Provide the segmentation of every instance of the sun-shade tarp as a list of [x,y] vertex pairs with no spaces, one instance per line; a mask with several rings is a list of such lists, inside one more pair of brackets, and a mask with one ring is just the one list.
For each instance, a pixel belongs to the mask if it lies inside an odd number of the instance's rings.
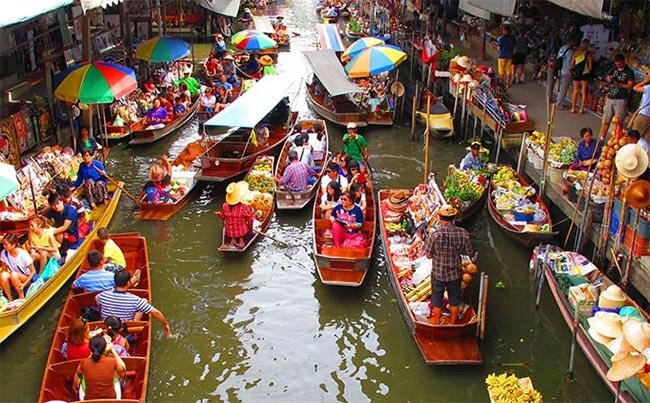
[[363,90],[349,78],[345,72],[334,51],[330,49],[322,49],[317,51],[305,51],[303,54],[317,77],[331,96],[362,92]]
[[321,49],[331,49],[336,52],[342,52],[346,50],[339,32],[337,24],[317,24],[317,30]]

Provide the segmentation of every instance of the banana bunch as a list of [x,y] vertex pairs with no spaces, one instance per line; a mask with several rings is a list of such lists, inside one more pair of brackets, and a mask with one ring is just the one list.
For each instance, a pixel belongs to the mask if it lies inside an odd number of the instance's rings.
[[491,373],[485,380],[491,400],[497,403],[542,403],[543,399],[541,394],[531,386],[526,388],[522,388],[519,383],[519,379],[515,375],[505,373],[498,375]]

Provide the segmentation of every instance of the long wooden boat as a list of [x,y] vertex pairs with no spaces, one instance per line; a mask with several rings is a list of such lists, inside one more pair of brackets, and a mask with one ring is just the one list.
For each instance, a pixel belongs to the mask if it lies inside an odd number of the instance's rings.
[[182,114],[177,116],[171,121],[161,128],[147,130],[142,120],[132,125],[132,140],[129,141],[129,145],[137,145],[153,143],[168,135],[186,124],[197,112],[200,106],[198,99],[195,99],[190,109]]
[[[409,303],[400,285],[400,281],[397,274],[401,269],[392,259],[390,252],[390,239],[386,227],[383,210],[380,204],[390,196],[392,190],[380,190],[378,196],[380,206],[379,210],[380,218],[379,222],[385,258],[388,263],[388,269],[389,279],[401,311],[412,335],[426,363],[436,365],[477,365],[482,363],[482,358],[477,337],[477,328],[480,324],[479,314],[475,311],[473,306],[469,305],[457,324],[448,324],[442,325],[432,323],[431,319],[420,315],[415,315],[409,307]],[[413,191],[406,191],[411,195]]]
[[358,127],[364,127],[368,125],[368,113],[353,102],[345,95],[342,95],[332,98],[333,104],[330,105],[326,104],[324,95],[318,93],[313,85],[306,85],[307,100],[310,106],[317,114],[331,122],[341,126],[345,126],[349,123],[356,123]]
[[367,243],[364,248],[348,247],[335,247],[332,242],[331,234],[332,223],[329,219],[323,218],[319,202],[322,194],[322,187],[319,185],[313,212],[313,250],[318,274],[322,283],[327,285],[348,286],[357,287],[362,284],[370,268],[372,253],[374,248],[376,232],[376,203],[370,177],[366,183],[366,210],[364,216],[364,221],[361,231],[365,238]]
[[[483,185],[483,192],[481,197],[467,205],[462,206],[455,220],[457,224],[462,226],[470,221],[478,212],[482,210],[489,193],[490,185],[490,179],[486,177],[486,179]],[[443,190],[444,192],[444,185]]]
[[[534,232],[524,231],[524,225],[514,224],[506,220],[502,214],[497,210],[494,197],[490,196],[495,189],[494,182],[490,183],[490,195],[487,201],[489,214],[497,225],[513,240],[524,247],[529,249],[540,243],[545,243],[549,242],[557,236],[558,232],[552,230],[552,220],[547,206],[542,197],[536,195],[534,202],[539,204],[540,207],[546,215],[545,221],[537,224],[541,225],[548,224],[551,228],[550,232]],[[529,186],[528,183],[520,173],[517,179],[522,186]]]
[[[64,305],[53,339],[48,356],[38,401],[40,402],[63,401],[69,402],[79,400],[77,393],[72,390],[72,379],[76,374],[76,370],[81,360],[67,360],[62,354],[61,348],[66,338],[68,328],[74,319],[79,318],[83,307],[91,307],[96,305],[95,298],[97,292],[76,294],[71,290]],[[122,380],[122,399],[107,401],[134,402],[145,402],[148,378],[151,337],[151,316],[146,314],[142,321],[126,321],[129,334],[136,336],[136,340],[130,347],[128,357],[122,357],[126,367],[126,375]],[[126,268],[132,275],[136,270],[141,270],[141,279],[137,286],[128,291],[133,294],[151,301],[150,270],[146,242],[145,238],[136,233],[111,235],[123,252],[127,263]],[[88,322],[89,330],[105,327],[104,321]],[[79,264],[76,279],[87,270],[87,263]]]
[[[619,401],[628,403],[647,401],[650,395],[650,391],[641,383],[637,377],[628,378],[620,383],[614,383],[608,380],[606,375],[610,367],[610,360],[602,355],[594,344],[595,342],[589,335],[582,321],[579,321],[576,331],[576,340],[586,357],[613,395],[617,395]],[[542,262],[533,254],[531,265],[541,264],[544,275],[549,285],[551,292],[564,319],[570,330],[574,330],[574,309],[571,305],[565,293],[561,288],[556,277],[555,271],[549,265]],[[604,275],[599,270],[588,277],[590,283],[602,282],[599,288],[603,290],[613,283]],[[645,396],[633,396],[626,387],[625,383],[631,383],[641,390],[645,389]],[[646,320],[650,320],[650,315],[634,302],[631,298],[627,297],[625,304],[635,306]],[[546,245],[542,245],[534,251],[543,253]],[[549,248],[556,248],[552,246]]]
[[[324,131],[324,139],[326,142],[326,149],[323,154],[321,159],[314,161],[314,165],[318,171],[318,175],[315,183],[302,192],[292,192],[285,189],[276,188],[275,196],[278,210],[290,210],[301,209],[307,205],[314,197],[320,185],[320,180],[325,171],[326,165],[328,161],[329,147],[329,140],[325,121],[321,120],[299,120],[298,122],[301,126],[301,131],[303,131],[317,127],[322,127]],[[293,144],[288,137],[277,160],[275,171],[281,176],[288,163],[288,154]]]
[[[255,241],[259,236],[260,232],[264,233],[270,224],[275,207],[275,195],[274,186],[270,186],[270,191],[272,194],[272,199],[268,210],[264,214],[263,216],[258,218],[259,223],[259,227],[255,227],[252,236],[246,240],[246,245],[242,248],[233,247],[226,242],[225,230],[222,231],[222,243],[218,249],[223,252],[228,252],[241,253],[247,250]],[[273,166],[274,168],[274,157],[270,156],[258,156],[251,168],[244,179],[246,182],[252,174],[252,171],[258,163],[267,164],[270,166],[271,182],[274,175]],[[251,187],[251,191],[256,190]]]
[[207,140],[207,150],[200,157],[201,172],[198,179],[203,181],[220,182],[227,181],[245,173],[251,168],[258,157],[265,155],[277,155],[289,134],[289,130],[293,125],[297,117],[297,112],[292,112],[288,124],[281,124],[269,127],[269,138],[266,144],[252,144],[250,140],[250,129],[242,129],[235,132],[222,141]]
[[197,188],[197,176],[200,170],[198,165],[194,165],[197,158],[207,150],[207,142],[202,140],[198,140],[188,144],[172,163],[172,167],[179,167],[179,170],[172,173],[172,180],[178,180],[183,182],[186,190],[182,197],[175,202],[167,203],[151,203],[145,202],[146,196],[142,196],[138,205],[140,209],[136,214],[136,218],[143,220],[153,220],[164,221],[170,218],[187,204],[192,199]]
[[121,194],[120,187],[124,184],[119,181],[119,187],[109,183],[108,189],[112,194],[111,201],[107,204],[101,204],[92,210],[88,220],[92,225],[92,229],[74,253],[63,265],[54,276],[19,306],[13,309],[0,312],[0,343],[4,342],[7,338],[40,310],[69,279],[84,260],[98,229],[107,226],[116,210]]

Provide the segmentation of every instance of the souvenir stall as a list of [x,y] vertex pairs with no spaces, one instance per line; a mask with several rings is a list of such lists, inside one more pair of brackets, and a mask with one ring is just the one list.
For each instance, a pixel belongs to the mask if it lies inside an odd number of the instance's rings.
[[21,164],[21,159],[23,155],[33,149],[36,145],[54,138],[54,128],[52,124],[52,120],[46,103],[42,102],[37,102],[29,105],[17,104],[12,109],[10,116],[0,121],[0,154],[4,161],[18,168]]

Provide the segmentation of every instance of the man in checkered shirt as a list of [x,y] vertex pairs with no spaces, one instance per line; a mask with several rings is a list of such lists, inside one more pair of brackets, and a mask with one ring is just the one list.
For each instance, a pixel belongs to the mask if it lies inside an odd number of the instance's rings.
[[440,323],[445,288],[448,293],[451,317],[450,323],[455,325],[462,301],[461,294],[462,271],[461,264],[461,254],[470,256],[474,254],[470,241],[469,233],[464,229],[455,225],[454,219],[459,211],[450,205],[444,204],[438,212],[440,219],[440,228],[428,235],[425,244],[425,251],[427,258],[432,259],[432,271],[431,275],[432,293],[431,297],[432,311],[431,319],[434,324]]

